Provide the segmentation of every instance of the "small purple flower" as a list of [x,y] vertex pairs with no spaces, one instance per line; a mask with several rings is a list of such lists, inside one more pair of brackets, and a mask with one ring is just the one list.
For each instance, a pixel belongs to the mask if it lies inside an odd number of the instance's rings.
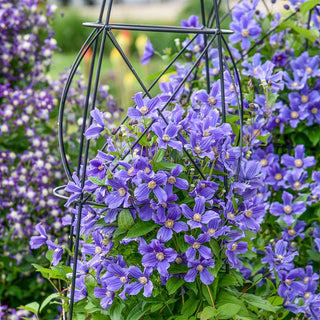
[[209,285],[213,282],[214,278],[214,277],[209,271],[207,268],[214,268],[215,262],[212,258],[207,260],[203,259],[199,259],[195,261],[189,261],[188,263],[188,267],[191,268],[185,276],[184,279],[187,282],[194,282],[197,275],[199,272],[201,282],[205,284],[205,285]]
[[271,245],[271,244],[268,245],[265,250],[265,257],[260,260],[262,261],[260,262],[269,264],[269,268],[270,270],[274,269],[277,271],[282,269],[289,270],[294,268],[294,263],[292,262],[295,256],[299,254],[298,252],[292,252],[288,251],[287,246],[288,248],[288,242],[282,240],[278,240],[276,244],[274,250]]
[[166,192],[161,188],[159,187],[165,185],[167,181],[167,177],[165,173],[162,171],[158,171],[157,175],[153,173],[149,175],[148,175],[144,172],[140,171],[138,174],[139,178],[146,182],[140,184],[134,191],[134,196],[136,197],[137,201],[143,201],[149,199],[149,196],[152,191],[157,198],[160,204],[166,202],[168,197]]
[[78,199],[81,196],[82,192],[81,184],[79,179],[75,173],[72,176],[73,181],[69,181],[65,189],[65,191],[74,193],[69,197],[69,198],[66,204],[64,205],[67,207],[74,201]]
[[156,114],[156,107],[159,102],[159,98],[157,97],[156,97],[152,99],[144,98],[143,100],[143,96],[141,92],[138,92],[133,98],[136,104],[136,107],[130,107],[128,110],[127,114],[130,119],[137,120],[139,121],[142,117],[151,118],[155,116]]
[[243,15],[238,21],[234,21],[230,24],[230,28],[234,31],[234,34],[230,35],[229,38],[230,43],[234,44],[235,43],[241,42],[241,48],[242,50],[246,50],[250,48],[250,40],[248,39],[252,38],[255,39],[259,37],[261,33],[261,29],[259,25],[251,16],[247,16]]
[[168,146],[179,151],[181,151],[183,146],[181,142],[174,139],[176,138],[180,127],[172,123],[168,123],[170,124],[163,130],[163,129],[159,123],[155,123],[152,128],[155,133],[158,137],[157,141],[159,149],[167,149]]
[[294,196],[289,193],[285,191],[284,191],[282,195],[283,205],[278,202],[273,202],[270,207],[270,213],[275,216],[280,216],[280,219],[285,221],[288,226],[290,226],[294,223],[296,219],[292,216],[295,215],[300,215],[306,211],[306,206],[304,202],[305,201],[296,201],[292,204],[293,197]]
[[137,281],[132,282],[126,286],[126,293],[129,295],[137,295],[143,288],[144,290],[143,295],[146,297],[150,297],[152,294],[153,288],[153,284],[149,279],[152,273],[152,268],[145,268],[144,272],[141,272],[141,271],[138,267],[134,266],[130,266],[128,270],[128,275],[132,278],[136,280]]
[[296,281],[295,282],[296,278],[300,278],[302,277],[304,272],[302,268],[299,268],[288,271],[290,272],[283,270],[278,271],[279,279],[282,283],[280,285],[278,289],[278,292],[280,296],[285,298],[291,302],[293,301],[295,297],[299,295],[303,295],[305,292],[305,287],[302,281]]
[[128,271],[126,268],[122,268],[119,264],[115,263],[110,263],[107,267],[107,272],[101,278],[101,280],[105,281],[108,290],[111,291],[117,291],[121,289],[125,284],[129,282],[128,275]]
[[197,240],[191,235],[192,236],[186,235],[184,236],[185,242],[193,246],[188,248],[186,252],[186,256],[189,261],[194,261],[196,258],[196,254],[198,250],[199,254],[199,258],[201,257],[204,259],[211,259],[213,255],[212,254],[210,248],[207,247],[203,245],[205,243],[210,241],[210,236],[206,233],[204,234],[200,234],[197,239]]
[[283,72],[281,71],[275,74],[272,74],[275,66],[272,62],[268,61],[267,61],[262,65],[258,67],[257,68],[257,76],[255,77],[259,78],[262,84],[266,84],[271,85],[274,91],[276,91],[283,90],[284,86],[284,84],[282,80],[283,74]]
[[186,190],[189,188],[189,184],[187,180],[183,179],[178,177],[180,173],[184,172],[183,171],[183,167],[182,166],[178,164],[175,168],[172,169],[171,174],[165,172],[168,178],[167,183],[164,189],[167,193],[168,194],[172,194],[173,190],[173,186],[181,190]]
[[281,164],[285,165],[288,168],[296,168],[300,169],[301,168],[306,169],[311,167],[315,165],[316,163],[315,158],[316,157],[312,156],[305,157],[305,149],[304,145],[297,145],[295,149],[295,155],[294,157],[287,155],[289,154],[284,154],[281,158]]
[[191,229],[198,228],[202,228],[203,224],[207,224],[211,219],[218,217],[217,213],[211,210],[205,212],[205,198],[201,196],[200,196],[195,199],[195,204],[193,210],[193,211],[185,204],[181,204],[180,206],[182,210],[183,215],[188,219],[190,219],[186,222],[190,225]]
[[114,292],[109,291],[106,286],[106,284],[104,281],[102,284],[102,287],[95,287],[94,290],[94,296],[97,298],[102,299],[100,302],[101,307],[105,309],[106,309],[112,305],[114,298]]
[[45,244],[48,239],[48,237],[44,228],[41,224],[42,223],[38,223],[35,227],[35,230],[39,232],[40,234],[40,236],[32,236],[30,241],[30,245],[31,249],[36,249],[40,247]]
[[167,270],[172,262],[174,262],[177,256],[177,252],[171,248],[166,248],[165,245],[158,240],[152,239],[151,243],[152,244],[148,245],[144,243],[140,244],[139,249],[140,254],[143,255],[142,260],[142,265],[145,267],[151,267],[158,270],[159,274],[164,277],[168,277],[168,272]]
[[84,135],[85,135],[87,139],[94,139],[98,138],[100,134],[104,129],[105,125],[104,124],[104,114],[101,112],[100,112],[98,108],[96,108],[90,112],[91,117],[95,120],[94,121],[91,125],[86,131]]
[[115,209],[123,206],[125,208],[129,207],[131,205],[130,200],[130,195],[128,191],[128,187],[126,181],[123,179],[117,178],[113,178],[115,179],[108,179],[105,184],[111,186],[114,190],[108,195],[107,196],[105,200],[106,204],[108,205],[110,209]]
[[46,241],[48,242],[46,242],[48,246],[49,250],[54,250],[53,256],[52,265],[55,266],[59,263],[62,257],[63,252],[63,248],[60,246],[56,244],[49,240]]
[[186,223],[182,221],[176,221],[180,219],[181,215],[181,210],[179,206],[177,205],[173,205],[175,206],[169,206],[167,210],[167,215],[165,215],[164,210],[158,210],[158,213],[155,215],[153,215],[153,220],[158,224],[162,225],[164,226],[159,229],[157,236],[158,239],[163,242],[166,242],[172,238],[173,232],[173,231],[177,233],[181,232],[182,231],[188,231],[188,227]]
[[239,254],[243,254],[247,252],[248,247],[248,243],[246,242],[241,241],[239,242],[231,242],[227,244],[227,249],[225,252],[226,255],[230,264],[233,268],[239,268],[243,265],[237,256]]
[[142,58],[141,59],[141,63],[142,65],[146,64],[150,61],[154,54],[155,53],[151,42],[147,39],[146,40],[146,44],[144,53]]

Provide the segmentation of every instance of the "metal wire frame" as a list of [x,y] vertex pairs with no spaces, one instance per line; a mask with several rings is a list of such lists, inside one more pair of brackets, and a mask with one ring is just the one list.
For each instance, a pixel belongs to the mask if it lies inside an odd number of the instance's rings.
[[[220,28],[220,22],[226,19],[232,10],[227,0],[228,11],[220,20],[218,9],[223,0],[212,0],[212,6],[206,23],[204,0],[200,0],[201,10],[202,28],[191,28],[171,26],[120,24],[109,23],[113,1],[109,1],[106,18],[103,24],[102,19],[107,0],[103,0],[98,21],[94,23],[84,23],[83,26],[94,28],[80,50],[71,68],[70,73],[63,91],[59,110],[58,133],[60,150],[62,161],[68,180],[72,180],[72,175],[64,147],[63,124],[65,105],[70,87],[75,74],[83,58],[92,45],[93,51],[88,83],[88,87],[83,114],[83,118],[76,174],[81,176],[81,189],[84,187],[89,152],[90,140],[85,141],[84,134],[86,127],[89,109],[93,110],[95,106],[105,42],[107,37],[119,53],[127,66],[133,74],[143,90],[145,96],[152,97],[150,91],[175,62],[179,59],[189,45],[200,35],[204,35],[204,47],[197,59],[174,92],[162,108],[158,112],[160,117],[168,124],[167,120],[162,113],[173,99],[192,73],[196,74],[199,63],[204,57],[205,63],[207,93],[210,91],[210,83],[208,50],[214,43],[218,49],[219,55],[220,83],[222,102],[222,122],[226,122],[225,98],[224,89],[224,70],[233,71],[234,75],[233,83],[235,88],[239,85],[237,96],[239,115],[239,121],[241,128],[243,123],[243,100],[239,74],[236,67],[241,60],[234,60],[224,35],[229,35],[231,31]],[[148,88],[139,76],[114,36],[112,30],[127,30],[195,34],[176,55]],[[69,320],[72,320],[78,254],[79,249],[81,214],[85,204],[103,207],[106,205],[92,201],[82,193],[78,200],[74,202],[78,207],[76,234],[73,262],[73,269],[70,300]],[[197,170],[200,176],[205,180],[205,177],[188,151],[183,147],[184,152]],[[252,50],[279,27],[276,26],[254,44],[247,53]],[[54,189],[54,194],[65,201],[70,198],[59,193],[66,186],[60,186]],[[151,127],[152,122],[144,131],[138,140],[134,142],[130,149],[134,148]],[[70,250],[73,244],[74,227],[70,229]],[[223,52],[223,47],[230,58],[231,66],[229,67]],[[118,133],[122,124],[126,122],[129,117],[125,117],[113,134]],[[238,142],[242,150],[242,129],[240,131]],[[92,102],[90,107],[89,105],[92,84],[93,88]],[[228,190],[228,182],[224,176],[224,183],[226,191]],[[99,55],[98,52],[99,38],[102,34]],[[98,53],[98,60],[95,72],[95,59]],[[237,176],[239,173],[241,157],[238,164]],[[288,21],[296,12],[284,20]],[[123,159],[131,152],[129,151],[121,158]],[[104,150],[107,146],[106,142],[101,149]],[[216,28],[212,28],[214,22],[216,22]],[[92,118],[89,118],[89,126],[92,122]],[[94,72],[96,76],[93,81]],[[264,5],[268,8],[264,0]],[[310,13],[309,22],[311,17]]]

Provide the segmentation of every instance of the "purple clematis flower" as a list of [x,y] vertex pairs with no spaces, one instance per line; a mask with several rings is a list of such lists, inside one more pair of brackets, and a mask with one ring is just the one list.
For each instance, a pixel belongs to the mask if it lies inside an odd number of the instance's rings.
[[226,255],[230,264],[233,268],[240,268],[242,265],[242,263],[237,256],[239,254],[243,254],[247,252],[248,247],[248,243],[246,242],[241,241],[239,242],[232,242],[227,244],[227,249],[225,252]]
[[302,268],[298,268],[289,271],[289,272],[282,270],[278,271],[279,279],[282,282],[279,287],[278,290],[279,295],[289,301],[292,302],[297,295],[298,295],[302,296],[305,292],[305,287],[302,281],[294,281],[298,278],[302,278],[304,271]]
[[88,140],[90,139],[94,139],[98,138],[100,134],[104,129],[104,114],[101,112],[100,112],[98,108],[96,108],[90,112],[91,117],[95,120],[94,121],[86,131],[84,135],[85,135]]
[[134,266],[130,266],[128,270],[128,275],[132,278],[136,280],[137,281],[132,282],[126,286],[126,293],[129,295],[137,295],[143,288],[144,290],[143,295],[146,297],[150,297],[152,294],[153,288],[153,284],[149,279],[152,274],[152,268],[145,268],[144,272],[141,272],[141,271],[138,267]]
[[152,98],[154,99],[143,98],[142,92],[138,92],[133,98],[136,104],[136,107],[130,107],[128,110],[127,114],[130,119],[137,120],[139,121],[142,117],[151,118],[153,118],[156,114],[156,107],[160,100],[158,97]]
[[65,205],[67,207],[74,201],[80,197],[82,193],[82,191],[81,184],[79,179],[75,173],[73,173],[72,177],[73,181],[69,181],[65,189],[65,191],[74,193],[69,197],[69,198]]
[[163,243],[156,239],[152,239],[150,245],[143,243],[140,244],[139,249],[140,254],[143,255],[142,259],[142,263],[144,267],[150,267],[158,270],[159,274],[164,277],[168,277],[168,272],[167,270],[172,262],[174,262],[177,256],[177,252],[171,248],[166,248]]
[[172,169],[171,174],[165,172],[168,178],[167,183],[164,189],[167,193],[168,194],[172,194],[173,190],[173,186],[181,190],[188,190],[189,186],[189,184],[187,180],[183,179],[178,177],[180,173],[184,172],[183,171],[183,167],[182,166],[178,164],[175,168]]
[[100,302],[101,307],[105,309],[106,309],[112,305],[114,298],[114,292],[109,291],[106,286],[106,284],[104,281],[102,284],[102,287],[95,287],[94,290],[94,296],[97,298],[102,299]]
[[49,240],[46,241],[48,242],[46,242],[48,246],[49,250],[54,250],[53,258],[52,263],[53,266],[56,266],[60,261],[62,257],[63,252],[63,248],[60,246],[56,244]]
[[294,157],[287,155],[289,154],[284,154],[281,158],[281,164],[285,165],[288,168],[296,168],[300,169],[301,168],[306,169],[315,165],[316,163],[315,158],[316,157],[312,156],[305,157],[305,149],[304,145],[297,145],[295,149],[295,155]]
[[134,193],[135,198],[136,197],[137,201],[143,201],[148,199],[151,192],[156,196],[160,204],[161,203],[165,203],[167,200],[167,193],[161,188],[159,187],[165,185],[167,181],[167,177],[165,173],[162,171],[158,171],[157,175],[153,173],[149,175],[148,175],[144,172],[139,171],[138,175],[141,179],[146,182],[140,184],[135,190]]
[[306,223],[303,221],[298,220],[294,225],[294,226],[288,229],[289,228],[282,228],[283,232],[282,231],[282,236],[283,240],[288,241],[288,242],[293,240],[293,239],[297,237],[301,237],[303,240],[305,236],[305,231]]
[[283,76],[283,72],[281,71],[275,74],[272,74],[275,66],[272,62],[268,61],[267,61],[262,65],[257,67],[257,78],[260,79],[261,83],[271,85],[271,86],[275,92],[280,91],[278,90],[283,90],[284,86],[284,84],[282,80]]
[[197,239],[197,240],[191,235],[192,236],[185,235],[184,238],[186,242],[192,246],[188,248],[186,252],[186,256],[189,261],[194,261],[196,258],[196,254],[198,250],[199,255],[199,259],[201,257],[204,259],[211,259],[213,256],[210,249],[202,244],[209,242],[211,238],[210,237],[207,233],[203,233],[205,234],[200,234]]
[[209,271],[207,268],[214,268],[215,262],[212,258],[207,260],[203,259],[199,259],[195,261],[189,261],[188,263],[188,267],[191,268],[185,276],[184,279],[187,282],[194,282],[197,275],[199,272],[201,282],[205,284],[206,285],[208,285],[212,283],[214,279],[214,277]]
[[306,178],[307,180],[308,174],[308,173],[302,169],[293,169],[292,171],[288,171],[285,176],[284,179],[285,180],[287,184],[285,187],[289,187],[293,189],[294,190],[302,190],[308,187],[309,185],[309,183],[305,183]]
[[153,56],[155,52],[153,48],[152,43],[147,39],[146,38],[146,43],[144,53],[142,58],[141,59],[141,64],[143,65],[148,63]]
[[289,193],[285,191],[284,191],[282,195],[283,205],[278,202],[273,202],[270,207],[270,213],[275,216],[280,216],[280,219],[285,221],[288,226],[290,226],[294,223],[296,219],[292,216],[295,215],[300,215],[306,211],[306,206],[304,201],[296,201],[292,204],[293,197],[294,196]]
[[158,239],[163,242],[166,242],[172,238],[173,232],[173,231],[177,233],[181,232],[182,231],[188,231],[188,227],[186,223],[182,221],[178,221],[181,217],[181,210],[179,206],[177,205],[172,205],[174,206],[169,206],[167,210],[167,214],[166,216],[164,210],[158,210],[158,213],[155,215],[153,215],[153,220],[158,224],[162,225],[164,226],[159,229],[157,236]]
[[40,236],[32,236],[30,241],[30,245],[31,249],[36,249],[40,247],[45,244],[48,239],[48,237],[44,228],[41,224],[42,223],[38,223],[35,227],[35,230],[39,232],[40,234]]
[[246,50],[250,48],[250,38],[251,38],[255,39],[259,37],[261,33],[261,29],[258,23],[249,15],[250,16],[243,15],[238,21],[234,21],[230,24],[230,28],[234,31],[234,34],[230,35],[229,38],[230,43],[234,44],[235,43],[241,42],[241,48],[242,50]]
[[193,211],[185,204],[181,204],[180,206],[182,210],[183,215],[188,219],[189,219],[187,223],[190,225],[191,229],[198,228],[202,228],[204,224],[206,224],[212,219],[218,217],[217,213],[211,210],[205,212],[205,198],[201,196],[195,199],[195,203]]
[[290,270],[294,268],[294,263],[292,262],[295,256],[300,254],[297,252],[291,252],[287,250],[288,244],[289,243],[283,240],[278,240],[276,244],[274,250],[271,245],[271,244],[268,245],[265,250],[265,257],[260,260],[262,261],[260,262],[269,264],[269,268],[270,270],[274,269],[277,271],[285,269],[286,270]]
[[169,123],[169,124],[163,131],[163,129],[159,123],[155,123],[152,128],[152,129],[158,137],[157,141],[159,149],[167,149],[168,146],[179,151],[181,151],[183,146],[181,142],[179,141],[174,140],[177,136],[180,127],[176,125],[173,123]]
[[123,179],[117,178],[113,178],[115,179],[108,179],[105,184],[111,186],[114,190],[108,195],[107,196],[105,200],[106,204],[108,205],[110,209],[115,209],[123,206],[125,208],[129,207],[131,205],[130,200],[130,195],[128,191],[128,187],[127,182]]
[[119,264],[115,263],[110,263],[107,267],[107,272],[99,279],[104,280],[107,286],[107,290],[112,291],[116,291],[120,290],[123,286],[129,282],[128,274],[128,270],[126,268],[122,268]]

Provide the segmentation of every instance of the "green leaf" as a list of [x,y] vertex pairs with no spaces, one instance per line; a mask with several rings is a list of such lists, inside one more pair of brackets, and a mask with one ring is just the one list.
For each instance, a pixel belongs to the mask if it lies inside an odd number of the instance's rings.
[[118,216],[118,225],[120,229],[124,230],[128,230],[134,225],[134,221],[132,217],[132,215],[129,209],[122,209]]
[[312,144],[312,146],[317,146],[319,144],[320,140],[320,128],[319,126],[315,127],[312,126],[305,129],[305,133],[307,137]]
[[284,298],[283,298],[279,296],[271,296],[273,297],[269,297],[268,300],[273,306],[282,306],[284,301]]
[[132,309],[131,310],[126,318],[126,320],[140,320],[143,315],[147,311],[142,308],[142,303],[140,303],[137,305]]
[[303,14],[307,13],[309,11],[315,7],[315,6],[319,4],[319,0],[310,0],[306,2],[302,4],[301,4],[300,8],[300,12]]
[[173,265],[172,263],[168,269],[168,271],[170,274],[174,274],[187,273],[189,269],[188,269],[187,265],[182,263],[180,264],[173,263]]
[[18,307],[20,308],[18,309],[21,309],[26,310],[31,312],[37,315],[38,315],[39,307],[40,306],[38,302],[33,302],[26,305]]
[[154,312],[157,311],[163,307],[164,305],[163,303],[159,303],[157,304],[153,304],[150,309],[150,312]]
[[[239,304],[227,303],[218,308],[218,317],[221,319],[228,319],[233,316],[237,315],[241,308],[241,307]],[[223,317],[227,317],[228,318],[223,318]]]
[[158,226],[152,221],[140,221],[136,223],[135,223],[129,231],[127,235],[127,238],[135,238],[146,234],[155,229]]
[[164,149],[160,149],[156,154],[154,157],[154,162],[157,163],[162,161],[164,157],[166,150]]
[[266,134],[268,135],[261,136],[257,136],[256,139],[264,143],[265,144],[266,144],[270,135],[270,133]]
[[266,300],[261,297],[254,295],[245,293],[242,297],[247,303],[260,309],[273,312],[276,312],[276,308],[267,300]]
[[89,180],[96,185],[101,185],[105,186],[105,184],[106,178],[102,179],[104,180],[99,180],[98,178],[94,176],[95,177],[89,177],[88,180]]
[[168,162],[164,161],[161,161],[155,164],[153,169],[155,170],[153,171],[158,171],[159,169],[163,169],[165,168],[170,169],[174,169],[177,165],[177,163]]
[[170,296],[171,295],[174,293],[183,285],[185,281],[183,279],[179,279],[175,277],[170,277],[166,284],[166,288]]
[[217,314],[217,309],[214,308],[210,306],[208,306],[204,308],[200,315],[200,320],[207,320],[211,318],[216,316]]
[[316,30],[310,30],[300,27],[294,26],[292,29],[296,32],[309,40],[313,43],[316,41],[319,36],[319,32]]
[[54,293],[50,295],[42,302],[40,309],[39,310],[40,314],[41,312],[53,299],[57,299],[61,298],[60,294],[58,293]]
[[293,203],[298,202],[296,201],[301,201],[306,202],[308,198],[310,195],[310,193],[306,193],[308,194],[304,194],[296,198]]
[[190,296],[190,297],[185,303],[182,308],[181,313],[181,314],[185,316],[189,316],[193,315],[197,308],[200,303],[200,299],[197,299],[197,297],[193,295]]

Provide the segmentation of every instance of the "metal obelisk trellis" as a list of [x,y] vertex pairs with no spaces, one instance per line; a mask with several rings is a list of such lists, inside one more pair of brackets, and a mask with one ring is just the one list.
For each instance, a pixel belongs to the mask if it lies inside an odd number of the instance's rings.
[[[76,173],[80,178],[81,187],[83,190],[86,177],[86,169],[88,164],[90,140],[85,140],[84,134],[86,129],[92,122],[89,112],[95,108],[102,63],[104,57],[105,45],[107,40],[114,46],[144,92],[144,96],[152,98],[150,91],[170,68],[185,52],[187,47],[195,41],[202,34],[204,38],[204,46],[199,52],[196,61],[190,66],[189,70],[171,96],[161,109],[158,109],[159,116],[168,124],[163,112],[190,77],[197,78],[197,72],[200,62],[205,62],[206,89],[209,94],[211,83],[209,66],[210,64],[208,52],[212,47],[217,47],[219,59],[219,69],[222,109],[222,121],[226,123],[226,116],[224,78],[224,71],[233,71],[233,85],[237,93],[239,120],[240,127],[242,127],[243,102],[239,76],[236,68],[236,64],[228,47],[226,37],[233,31],[221,29],[218,9],[222,0],[210,0],[211,8],[210,12],[205,12],[204,0],[200,0],[200,11],[202,23],[202,27],[198,28],[175,26],[128,24],[109,23],[112,11],[113,0],[103,0],[98,21],[94,23],[83,23],[84,26],[93,28],[93,30],[81,49],[72,67],[62,95],[59,116],[59,141],[62,160],[65,172],[69,181],[72,180],[72,173],[68,162],[64,144],[64,128],[65,104],[72,81],[81,62],[89,48],[93,48],[91,64],[88,80],[88,88],[83,113],[81,134]],[[158,32],[188,34],[193,35],[148,88],[140,77],[114,35],[114,30],[128,30],[146,32]],[[78,206],[77,221],[75,229],[71,226],[70,237],[70,248],[74,247],[72,283],[70,294],[70,302],[69,319],[72,319],[79,247],[82,208],[86,204],[90,204],[103,207],[105,205],[93,201],[82,192],[80,196],[75,202]],[[196,169],[201,177],[205,179],[204,175],[193,158],[185,148],[183,150]],[[69,198],[58,193],[66,187],[61,186],[54,189],[55,195],[65,200]],[[144,131],[140,138],[131,145],[132,150],[151,127],[152,122]],[[128,121],[126,116],[113,134],[117,134],[121,125]],[[240,129],[238,143],[242,148],[242,133]],[[224,177],[225,190],[228,190],[227,178]],[[107,146],[107,141],[101,150],[103,151]],[[106,17],[103,23],[103,17],[106,10]],[[239,165],[236,173],[239,173]],[[128,155],[124,154],[123,159]]]

